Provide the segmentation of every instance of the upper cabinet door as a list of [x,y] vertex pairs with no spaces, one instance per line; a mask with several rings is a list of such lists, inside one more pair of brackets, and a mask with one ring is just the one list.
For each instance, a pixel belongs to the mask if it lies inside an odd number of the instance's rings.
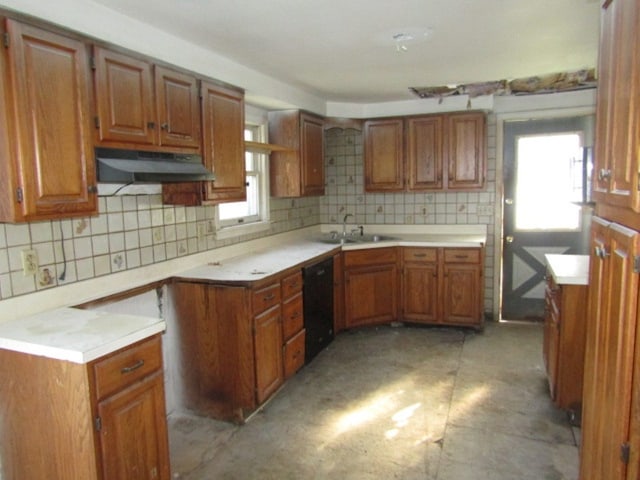
[[448,123],[448,148],[447,152],[448,160],[448,180],[447,185],[449,189],[463,190],[470,189],[478,189],[484,187],[486,165],[485,158],[485,115],[481,113],[463,113],[447,115]]
[[161,67],[155,66],[156,98],[159,127],[159,145],[200,149],[201,136],[200,115],[197,80],[192,76]]
[[325,182],[324,175],[324,164],[323,119],[305,113],[301,113],[301,138],[302,174],[302,196],[323,195]]
[[443,188],[443,116],[427,116],[425,117],[412,117],[407,120],[407,134],[408,190],[420,190],[439,189]]
[[[601,37],[599,53],[597,105],[596,110],[596,148],[593,187],[595,201],[626,208],[635,212],[640,212],[640,204],[638,170],[640,162],[638,148],[640,108],[637,99],[640,92],[640,66],[637,60],[640,47],[640,30],[638,26],[640,15],[637,0],[614,0],[606,3],[602,10],[601,27]],[[629,224],[629,220],[622,217],[613,217],[606,211],[607,217]],[[636,219],[633,228],[640,228],[640,221]]]
[[218,203],[234,201],[244,201],[246,197],[246,178],[244,136],[244,96],[242,92],[203,82],[202,89],[203,143],[203,153],[205,165],[213,171],[216,177],[214,182],[207,182],[206,195],[207,199]]
[[364,145],[365,191],[402,191],[404,187],[403,166],[404,151],[403,144],[403,118],[392,118],[391,119],[367,120],[364,125]]
[[157,141],[157,135],[155,109],[153,98],[152,65],[148,62],[136,59],[98,47],[94,47],[95,86],[96,109],[98,133],[98,142],[105,145],[121,142],[145,145],[154,145]]
[[324,121],[322,117],[295,110],[268,112],[269,124],[269,142],[285,147],[285,150],[276,150],[271,153],[269,165],[270,175],[270,194],[275,197],[294,197],[324,195]]
[[15,145],[13,175],[18,184],[15,198],[16,204],[6,221],[21,221],[94,214],[97,210],[95,187],[95,169],[90,118],[90,79],[87,46],[80,41],[46,31],[7,19],[6,24],[8,36],[7,65],[10,95],[9,118],[14,118],[11,142]]

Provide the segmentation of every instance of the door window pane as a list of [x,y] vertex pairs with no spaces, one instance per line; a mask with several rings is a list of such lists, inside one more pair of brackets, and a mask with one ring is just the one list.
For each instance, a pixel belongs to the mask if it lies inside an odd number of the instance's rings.
[[516,230],[538,230],[571,231],[580,229],[581,208],[573,202],[582,202],[582,179],[583,171],[582,164],[583,154],[581,146],[581,136],[577,133],[519,137],[517,141],[517,162],[515,207],[516,211],[515,226]]

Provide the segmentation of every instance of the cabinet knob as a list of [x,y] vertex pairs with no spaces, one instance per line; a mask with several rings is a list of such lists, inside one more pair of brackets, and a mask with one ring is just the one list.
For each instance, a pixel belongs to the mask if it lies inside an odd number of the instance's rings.
[[598,180],[602,181],[607,180],[609,180],[611,177],[611,171],[612,170],[603,168],[598,171]]
[[151,129],[155,129],[155,122],[148,122],[147,125],[148,128]]
[[511,235],[509,235],[505,237],[506,244],[507,243],[513,243],[514,239],[515,238]]
[[166,131],[169,128],[168,123],[162,123],[161,125],[161,129]]
[[93,194],[97,193],[98,191],[98,189],[96,185],[90,185],[87,187],[88,193]]

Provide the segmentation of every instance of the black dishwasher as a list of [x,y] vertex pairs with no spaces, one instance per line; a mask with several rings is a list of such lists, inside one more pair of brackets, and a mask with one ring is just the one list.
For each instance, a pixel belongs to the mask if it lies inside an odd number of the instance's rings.
[[333,314],[333,257],[303,268],[304,283],[303,292],[305,339],[305,364],[309,362],[334,339]]

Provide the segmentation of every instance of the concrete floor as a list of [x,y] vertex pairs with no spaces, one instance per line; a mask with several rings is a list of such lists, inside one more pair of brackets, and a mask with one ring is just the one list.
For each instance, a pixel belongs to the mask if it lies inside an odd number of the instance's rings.
[[542,360],[542,325],[490,322],[483,333],[447,328],[379,327],[340,334],[328,349],[286,383],[279,393],[243,427],[175,413],[170,419],[170,449],[174,478],[189,480],[232,479],[319,479],[530,480],[576,480],[578,467],[576,432],[569,425],[565,413],[554,408],[549,398]]

